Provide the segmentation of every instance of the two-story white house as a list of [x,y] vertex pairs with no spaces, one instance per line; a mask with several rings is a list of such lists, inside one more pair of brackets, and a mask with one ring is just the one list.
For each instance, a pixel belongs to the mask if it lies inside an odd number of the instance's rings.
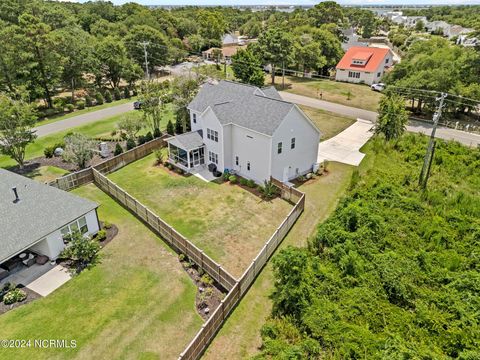
[[259,184],[272,177],[285,182],[312,171],[317,162],[320,131],[304,113],[294,104],[282,100],[275,88],[271,87],[261,89],[257,87],[228,81],[217,82],[204,84],[188,107],[190,112],[191,132],[175,136],[167,139],[169,151],[169,161],[186,171],[192,172],[213,163],[220,172],[233,172],[245,178],[253,180]]
[[386,48],[355,46],[348,49],[336,67],[336,74],[335,79],[338,81],[342,81],[346,82],[371,84],[379,82],[387,69],[393,65],[393,54],[391,50]]

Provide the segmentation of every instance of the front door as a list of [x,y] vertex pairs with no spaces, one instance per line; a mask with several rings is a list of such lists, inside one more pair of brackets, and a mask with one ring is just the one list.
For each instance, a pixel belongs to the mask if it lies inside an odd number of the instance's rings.
[[204,150],[203,148],[199,148],[192,151],[191,155],[192,157],[192,163],[193,167],[203,164],[204,164]]
[[283,182],[288,182],[289,178],[290,168],[291,167],[287,166],[284,168],[283,175]]

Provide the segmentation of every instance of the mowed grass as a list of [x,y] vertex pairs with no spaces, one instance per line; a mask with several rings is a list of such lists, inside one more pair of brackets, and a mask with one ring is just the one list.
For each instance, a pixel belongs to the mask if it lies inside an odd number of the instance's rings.
[[[71,132],[75,132],[83,134],[89,137],[111,137],[111,132],[116,129],[116,124],[125,116],[129,116],[142,117],[142,112],[133,110],[128,112],[77,127],[72,128],[68,130],[62,131],[36,139],[35,141],[27,146],[25,159],[27,160],[38,157],[43,156],[45,147],[52,146],[57,143],[62,142],[65,135]],[[160,125],[161,130],[167,129],[166,128],[168,121],[174,118],[172,105],[165,109]],[[0,155],[0,167],[6,167],[15,166],[16,162],[10,158],[4,155]],[[148,123],[148,127],[142,130],[139,134],[144,134],[151,130]]]
[[[261,343],[260,331],[266,319],[271,314],[272,304],[269,297],[273,290],[274,280],[270,261],[258,277],[246,295],[232,313],[207,350],[202,359],[210,360],[233,359],[243,359],[252,357],[257,353]],[[331,162],[329,166],[329,172],[327,176],[318,178],[301,186],[300,190],[306,193],[306,199],[305,210],[280,246],[280,249],[289,245],[300,246],[305,246],[308,238],[314,234],[318,224],[325,220],[334,209],[348,187],[354,168],[347,165]]]
[[104,109],[123,104],[135,101],[135,98],[131,98],[127,99],[124,99],[116,101],[112,101],[111,103],[105,103],[101,105],[90,107],[80,110],[76,110],[73,112],[63,115],[59,115],[47,117],[43,118],[37,122],[35,126],[40,126],[60,121],[65,120],[72,117],[85,114]]
[[0,358],[5,359],[156,359],[176,359],[180,353],[198,330],[203,322],[195,309],[196,287],[182,268],[176,256],[163,242],[127,211],[93,185],[88,185],[73,191],[78,195],[91,199],[100,204],[99,217],[119,226],[119,233],[102,251],[102,262],[92,269],[82,273],[48,296],[6,313],[0,316],[0,339],[64,339],[77,341],[77,349],[0,349]]
[[[306,96],[331,102],[372,111],[377,111],[379,102],[382,96],[379,92],[372,91],[369,86],[365,85],[340,82],[324,79],[311,79],[287,76],[285,80],[285,91],[300,95]],[[277,84],[277,89],[282,91],[281,77],[277,77],[279,84]]]
[[333,137],[341,132],[356,122],[356,120],[352,118],[340,115],[327,111],[323,110],[300,105],[300,107],[305,113],[321,131],[321,141],[326,140]]
[[193,176],[185,177],[169,171],[162,167],[153,166],[155,161],[154,156],[150,155],[127,166],[109,176],[113,181],[155,212],[159,216],[198,246],[234,276],[239,278],[261,248],[291,209],[291,205],[279,198],[267,202],[236,185],[208,183]]
[[52,181],[69,173],[69,172],[63,169],[53,166],[42,166],[25,175],[28,177],[43,183],[47,183]]

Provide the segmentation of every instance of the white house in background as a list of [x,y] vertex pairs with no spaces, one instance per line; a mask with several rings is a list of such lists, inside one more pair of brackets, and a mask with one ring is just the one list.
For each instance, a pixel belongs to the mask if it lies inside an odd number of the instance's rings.
[[457,46],[458,45],[461,45],[465,47],[472,47],[479,46],[480,44],[480,40],[476,37],[469,37],[468,34],[463,34],[459,35],[456,41]]
[[430,22],[427,22],[426,25],[427,31],[431,33],[440,33],[445,36],[446,36],[447,30],[450,26],[451,25],[444,21],[434,21]]
[[[0,279],[9,275],[9,271],[15,266],[30,266],[34,263],[36,255],[44,255],[51,259],[56,259],[65,246],[63,237],[76,229],[86,236],[96,234],[99,230],[99,223],[96,210],[99,206],[92,201],[84,199],[72,194],[27,178],[0,168]],[[20,259],[17,255],[26,254]]]
[[224,34],[222,38],[222,46],[226,46],[239,45],[239,37],[238,37],[234,34]]
[[466,35],[470,33],[474,32],[474,29],[469,28],[465,28],[459,25],[452,25],[445,29],[444,35],[450,39],[451,39],[460,35]]
[[335,79],[338,81],[342,81],[346,82],[371,84],[379,82],[387,69],[393,65],[393,54],[391,50],[387,48],[365,47],[350,47],[337,65]]
[[198,172],[212,164],[221,172],[233,172],[245,178],[253,180],[259,184],[272,177],[285,182],[312,171],[317,163],[320,132],[308,117],[294,104],[284,101],[273,87],[263,88],[227,81],[220,82],[204,84],[197,95],[189,105],[191,128],[191,132],[175,136],[167,139],[170,162],[188,172]]

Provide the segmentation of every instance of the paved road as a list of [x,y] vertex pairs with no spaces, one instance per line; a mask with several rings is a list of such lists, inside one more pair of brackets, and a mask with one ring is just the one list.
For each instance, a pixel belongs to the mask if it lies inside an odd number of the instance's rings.
[[[378,114],[375,112],[347,106],[303,96],[281,91],[280,94],[284,100],[310,107],[316,108],[359,119],[369,120],[375,122]],[[465,145],[475,147],[480,145],[480,135],[470,133],[441,126],[438,126],[435,137],[447,140],[455,140]],[[422,133],[430,135],[432,127],[432,124],[416,121],[410,121],[410,122],[406,129],[411,132]]]
[[120,114],[129,111],[133,109],[133,102],[123,104],[114,106],[100,110],[76,116],[63,120],[40,126],[35,128],[37,136],[41,137],[62,131],[67,130],[71,128],[83,125]]

